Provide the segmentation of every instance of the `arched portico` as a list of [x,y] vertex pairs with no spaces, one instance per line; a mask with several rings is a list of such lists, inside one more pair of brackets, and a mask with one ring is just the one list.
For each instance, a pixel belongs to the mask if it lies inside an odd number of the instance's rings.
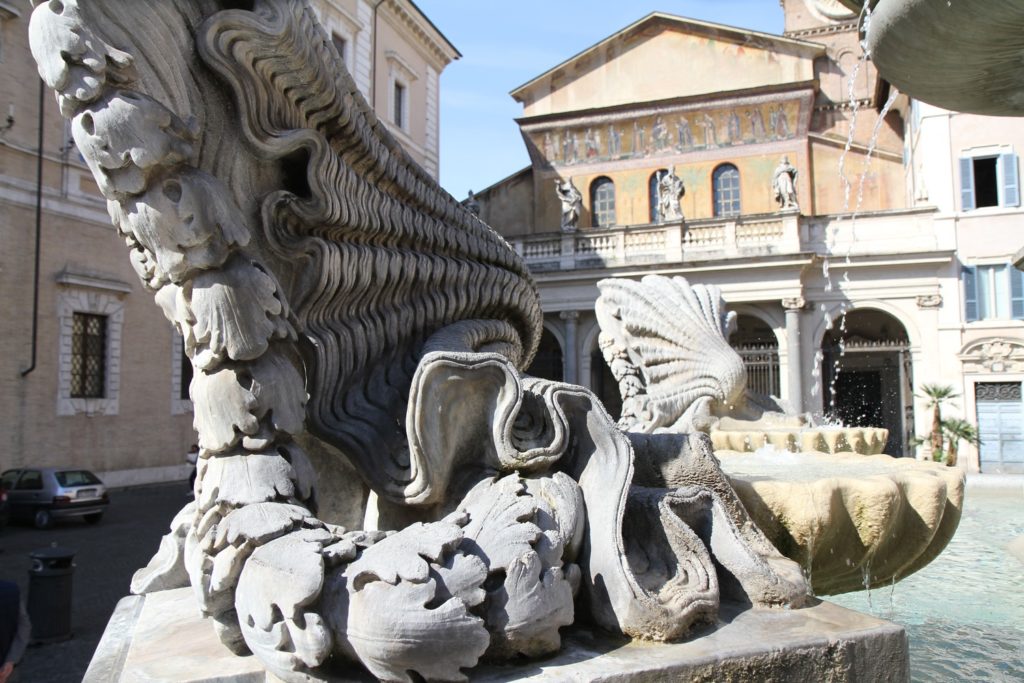
[[770,324],[757,315],[746,312],[738,312],[735,329],[729,335],[729,343],[742,358],[747,372],[747,385],[750,390],[765,395],[781,397],[781,383],[779,353],[779,341],[776,333]]

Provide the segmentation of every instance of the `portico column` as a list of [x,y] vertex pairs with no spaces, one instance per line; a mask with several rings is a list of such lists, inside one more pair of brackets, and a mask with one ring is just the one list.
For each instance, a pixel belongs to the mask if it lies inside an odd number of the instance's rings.
[[577,328],[579,313],[578,311],[561,311],[560,316],[564,322],[565,330],[565,346],[563,358],[563,381],[572,384],[577,384],[577,371],[578,367],[577,356]]
[[787,346],[787,399],[793,409],[798,413],[803,412],[803,379],[801,344],[801,312],[805,306],[805,300],[800,296],[783,299],[782,304],[785,310],[785,315]]

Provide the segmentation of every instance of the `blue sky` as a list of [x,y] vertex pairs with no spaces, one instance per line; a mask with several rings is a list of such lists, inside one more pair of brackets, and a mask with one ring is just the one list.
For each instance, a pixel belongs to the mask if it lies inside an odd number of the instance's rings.
[[521,106],[508,95],[511,90],[651,12],[658,11],[778,34],[783,29],[783,15],[778,0],[677,0],[618,2],[593,0],[416,0],[417,4],[464,56],[448,66],[441,76],[441,184],[457,198],[464,198],[469,188],[478,191],[528,165],[528,156],[514,119],[521,114]]

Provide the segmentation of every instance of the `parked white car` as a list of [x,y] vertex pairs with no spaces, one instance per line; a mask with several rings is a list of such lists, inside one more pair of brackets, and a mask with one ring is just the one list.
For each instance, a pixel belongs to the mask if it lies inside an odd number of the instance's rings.
[[10,518],[32,521],[37,528],[43,529],[51,527],[56,520],[81,516],[87,522],[93,524],[99,522],[109,504],[109,499],[106,488],[102,481],[88,470],[69,468],[23,468],[5,471],[0,477],[0,487],[6,491]]

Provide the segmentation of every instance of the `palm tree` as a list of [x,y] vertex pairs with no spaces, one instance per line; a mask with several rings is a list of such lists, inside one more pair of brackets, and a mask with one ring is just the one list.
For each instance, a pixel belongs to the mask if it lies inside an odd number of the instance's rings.
[[942,450],[944,440],[942,428],[941,406],[959,396],[952,385],[922,384],[921,389],[921,397],[927,401],[927,407],[933,409],[933,417],[930,441],[933,455],[936,459]]
[[976,427],[968,421],[957,418],[950,418],[942,422],[942,428],[948,443],[946,459],[946,465],[951,467],[957,464],[958,447],[960,441],[964,440],[973,445],[980,446],[981,442],[980,436]]

